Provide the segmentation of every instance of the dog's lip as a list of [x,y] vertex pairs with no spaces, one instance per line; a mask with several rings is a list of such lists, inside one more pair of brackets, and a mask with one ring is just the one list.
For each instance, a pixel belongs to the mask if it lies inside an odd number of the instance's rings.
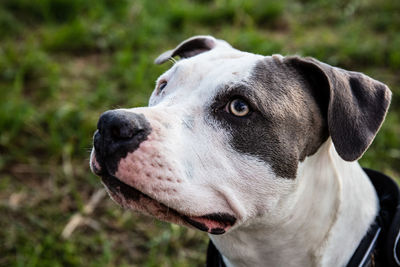
[[[185,224],[196,228],[202,231],[217,235],[224,234],[228,230],[234,225],[236,221],[235,217],[227,213],[210,213],[205,215],[199,216],[193,216],[184,214],[176,210],[171,208],[164,204],[150,197],[144,193],[131,186],[124,183],[114,176],[107,174],[102,174],[102,180],[105,185],[112,193],[117,194],[128,200],[139,202],[140,198],[143,198],[154,202],[161,206],[167,212],[169,217],[175,217],[171,221],[175,223],[180,223]],[[119,203],[118,199],[115,200]]]
[[102,170],[98,168],[94,162],[92,162],[90,167],[91,167],[92,172],[96,175],[98,176],[102,176],[103,174]]
[[94,148],[93,148],[92,152],[90,156],[90,168],[92,172],[96,175],[100,177],[103,175],[103,169],[101,165],[97,159],[97,154]]
[[182,215],[184,220],[188,223],[200,230],[213,234],[217,235],[225,233],[229,229],[234,225],[236,221],[235,217],[229,214],[225,213],[212,213],[207,215],[199,216],[188,216]]

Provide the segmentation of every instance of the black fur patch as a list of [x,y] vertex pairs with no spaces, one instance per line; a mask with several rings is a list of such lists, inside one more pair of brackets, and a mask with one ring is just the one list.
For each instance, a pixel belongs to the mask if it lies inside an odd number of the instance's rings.
[[[238,88],[234,86],[227,90],[222,91],[216,98],[212,108],[214,117],[231,135],[231,144],[237,151],[257,157],[271,165],[274,172],[279,176],[287,178],[295,178],[299,161],[303,161],[306,156],[313,155],[328,136],[326,121],[315,97],[316,94],[309,82],[302,77],[292,66],[285,64],[278,58],[268,57],[258,62],[252,71],[251,77]],[[215,108],[223,105],[236,97],[240,97],[248,101],[253,110],[247,117],[236,117],[228,113],[223,108]]]

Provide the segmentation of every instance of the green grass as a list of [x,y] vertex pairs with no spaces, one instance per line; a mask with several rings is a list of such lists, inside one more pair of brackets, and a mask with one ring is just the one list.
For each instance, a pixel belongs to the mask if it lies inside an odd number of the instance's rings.
[[60,237],[61,232],[74,213],[81,212],[91,195],[101,187],[99,180],[89,172],[88,159],[93,134],[99,114],[111,108],[146,105],[156,78],[169,66],[156,66],[151,62],[163,51],[171,48],[184,39],[196,34],[210,34],[226,40],[239,49],[267,55],[275,53],[313,56],[328,63],[348,69],[361,71],[388,84],[394,93],[392,105],[386,121],[372,146],[361,161],[362,165],[383,171],[393,176],[400,177],[400,8],[400,0],[346,0],[337,1],[321,0],[282,1],[208,0],[190,1],[176,0],[156,1],[134,0],[3,0],[0,5],[0,226],[0,266],[203,266],[207,237],[199,232],[160,222],[120,209],[108,199],[104,199],[89,218],[93,222],[79,227],[67,241]]

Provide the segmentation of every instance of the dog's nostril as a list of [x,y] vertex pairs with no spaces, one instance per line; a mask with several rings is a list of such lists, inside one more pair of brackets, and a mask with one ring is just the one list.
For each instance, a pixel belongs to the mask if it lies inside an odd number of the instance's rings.
[[133,138],[142,130],[140,125],[138,125],[135,121],[131,121],[130,118],[127,118],[123,116],[121,117],[117,117],[113,119],[113,120],[109,126],[108,130],[109,132],[109,136],[115,141],[120,141],[118,140],[125,141]]
[[114,127],[111,128],[111,136],[113,139],[117,139],[120,138],[120,132],[119,128],[114,126]]
[[112,126],[110,129],[110,134],[112,139],[115,140],[128,140],[133,138],[141,132],[143,131],[143,130],[134,125],[130,125],[124,124],[122,125]]
[[122,125],[118,126],[112,126],[110,130],[111,138],[115,140],[131,139],[134,135],[134,132],[129,126],[125,125]]

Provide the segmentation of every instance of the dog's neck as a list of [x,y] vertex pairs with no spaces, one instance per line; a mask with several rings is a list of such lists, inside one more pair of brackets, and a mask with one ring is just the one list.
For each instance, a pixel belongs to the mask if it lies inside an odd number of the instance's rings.
[[275,215],[268,214],[264,216],[245,223],[227,234],[219,236],[210,236],[216,246],[221,253],[227,266],[342,266],[347,263],[374,219],[378,209],[378,200],[374,189],[368,178],[357,162],[346,162],[339,157],[330,139],[321,146],[317,153],[300,163],[294,193],[287,198],[281,200],[273,213],[280,213]]

